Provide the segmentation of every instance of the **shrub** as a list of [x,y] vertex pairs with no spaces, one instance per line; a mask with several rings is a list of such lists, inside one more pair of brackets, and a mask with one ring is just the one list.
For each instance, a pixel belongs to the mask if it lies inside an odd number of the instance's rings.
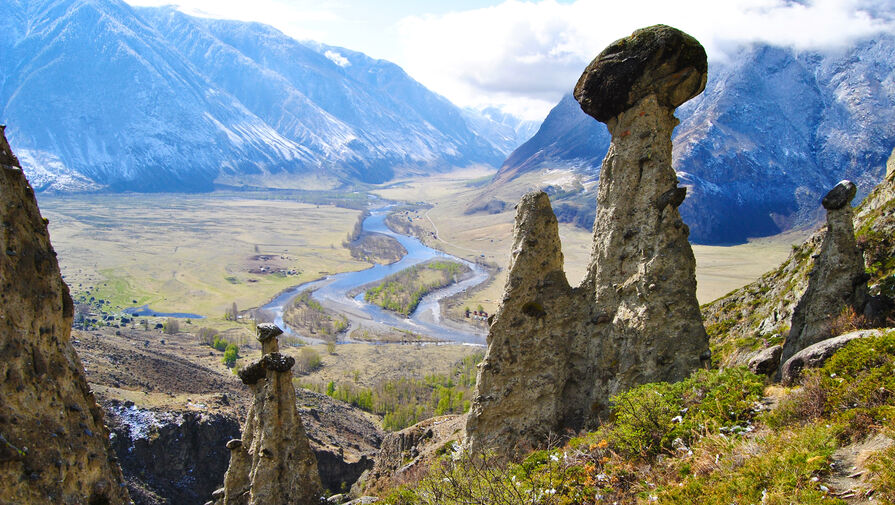
[[173,335],[179,333],[180,329],[179,325],[179,321],[173,318],[168,318],[165,323],[163,328],[165,334]]
[[296,370],[300,373],[305,374],[315,370],[322,365],[322,361],[318,352],[309,347],[302,347],[296,360]]
[[229,343],[224,339],[219,336],[214,336],[212,343],[212,347],[220,351],[225,351]]
[[627,454],[649,458],[663,451],[670,451],[675,440],[689,441],[702,434],[723,431],[735,433],[749,430],[755,402],[760,398],[763,390],[763,379],[743,367],[717,370],[698,370],[684,381],[672,384],[661,382],[639,386],[612,398],[613,422],[600,430],[616,449]]
[[871,484],[876,492],[875,498],[879,500],[881,504],[890,505],[895,504],[895,446],[891,446],[872,455],[868,461],[868,467],[871,472],[870,479]]
[[233,367],[239,357],[238,352],[238,346],[233,344],[229,344],[224,351],[223,362],[227,367]]
[[853,340],[831,357],[822,368],[807,371],[803,376],[801,386],[782,402],[779,408],[765,417],[769,425],[776,426],[825,418],[841,423],[848,427],[840,434],[845,438],[853,440],[860,439],[885,420],[895,417],[895,341],[895,330],[883,335]]
[[211,328],[203,327],[198,330],[197,334],[197,338],[200,344],[205,345],[212,346],[214,341],[214,337],[218,334],[217,330]]

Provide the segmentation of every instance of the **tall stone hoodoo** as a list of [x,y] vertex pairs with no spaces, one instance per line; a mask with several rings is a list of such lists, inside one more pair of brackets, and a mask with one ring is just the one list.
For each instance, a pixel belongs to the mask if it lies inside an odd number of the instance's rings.
[[489,448],[508,450],[541,443],[547,434],[596,425],[608,412],[608,398],[639,383],[680,380],[709,359],[708,342],[696,299],[695,260],[687,238],[689,231],[676,209],[686,197],[671,166],[671,132],[678,123],[673,109],[703,91],[707,75],[706,55],[701,45],[689,35],[670,27],[659,25],[635,31],[631,36],[613,43],[588,66],[575,88],[575,96],[586,113],[607,124],[613,139],[601,169],[591,264],[581,286],[570,288],[562,269],[562,257],[556,219],[544,192],[526,195],[517,207],[513,249],[504,299],[490,329],[487,352],[480,370],[476,395],[467,422],[467,443],[473,450]]
[[265,323],[258,325],[258,340],[262,342],[262,358],[239,372],[240,379],[252,389],[253,401],[248,412],[241,440],[232,440],[226,444],[231,452],[230,464],[225,476],[223,489],[216,492],[216,503],[226,505],[306,505],[319,503],[322,489],[316,461],[297,410],[291,369],[295,362],[294,358],[279,353],[277,337],[283,331],[273,324]]
[[826,211],[827,227],[819,254],[809,275],[808,287],[794,310],[790,332],[785,341],[780,361],[781,370],[786,361],[799,351],[828,338],[834,337],[831,332],[831,322],[849,306],[858,314],[862,314],[867,298],[866,277],[863,254],[856,244],[851,203],[856,194],[857,188],[851,181],[844,180],[837,184],[821,201]]
[[87,385],[81,362],[70,342],[73,305],[68,289],[62,279],[55,253],[50,243],[46,222],[41,218],[33,192],[5,138],[4,127],[0,125],[0,287],[0,452],[0,503],[18,504],[113,505],[130,503],[121,472],[109,445],[109,434],[103,423],[103,415]]

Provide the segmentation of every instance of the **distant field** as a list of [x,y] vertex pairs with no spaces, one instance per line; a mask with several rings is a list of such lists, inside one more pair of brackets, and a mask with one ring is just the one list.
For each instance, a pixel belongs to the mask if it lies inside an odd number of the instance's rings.
[[122,307],[147,304],[157,311],[197,313],[219,319],[234,302],[242,309],[260,305],[284,288],[332,273],[366,268],[368,264],[353,259],[340,243],[353,226],[360,211],[331,206],[300,203],[293,200],[226,194],[189,195],[175,194],[122,194],[117,195],[39,196],[41,211],[48,220],[51,238],[58,255],[63,275],[75,294],[95,288],[90,294]]
[[[506,268],[510,253],[516,195],[539,187],[543,182],[532,176],[524,176],[486,195],[482,194],[482,182],[491,172],[484,170],[467,170],[458,172],[408,180],[374,192],[386,198],[409,201],[423,201],[435,205],[429,211],[418,211],[412,215],[414,223],[428,231],[437,232],[437,238],[430,236],[425,239],[426,244],[469,259],[481,258],[499,265],[502,269],[490,284],[477,292],[459,306],[476,306],[480,304],[490,313],[496,310],[502,295],[506,277]],[[706,303],[750,282],[780,264],[791,251],[791,245],[803,241],[805,234],[788,234],[758,240],[742,245],[727,247],[697,245],[693,247],[697,262],[697,297],[701,303]],[[590,258],[592,239],[591,232],[566,224],[559,224],[566,270],[570,283],[577,284],[583,277]],[[507,203],[506,210],[496,214],[478,213],[470,215],[464,213],[468,206],[495,198]]]

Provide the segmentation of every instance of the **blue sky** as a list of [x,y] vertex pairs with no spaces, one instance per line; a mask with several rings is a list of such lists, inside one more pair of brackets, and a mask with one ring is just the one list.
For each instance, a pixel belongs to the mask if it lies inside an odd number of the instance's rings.
[[706,46],[711,61],[724,61],[728,50],[744,42],[759,41],[804,48],[835,50],[854,40],[885,31],[895,32],[895,0],[554,0],[452,0],[378,0],[124,0],[134,5],[174,5],[191,15],[265,22],[296,38],[312,40],[343,47],[397,63],[420,82],[464,107],[496,106],[529,119],[540,119],[572,87],[586,64],[609,43],[643,26],[659,23],[670,24],[690,33]]

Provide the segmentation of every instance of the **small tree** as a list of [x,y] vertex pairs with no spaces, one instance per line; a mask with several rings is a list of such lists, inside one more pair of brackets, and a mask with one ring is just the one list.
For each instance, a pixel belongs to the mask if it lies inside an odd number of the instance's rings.
[[173,318],[168,318],[164,326],[164,333],[166,334],[173,335],[179,333],[180,330],[179,325],[179,321]]
[[239,357],[238,352],[238,348],[235,344],[231,344],[226,347],[223,358],[223,362],[228,368],[232,368],[236,362]]
[[326,344],[326,349],[328,354],[331,355],[335,354],[335,350],[336,344],[332,341],[328,341]]
[[313,349],[309,347],[303,347],[299,353],[296,362],[297,371],[300,373],[308,373],[318,368],[321,364],[321,359],[319,354]]
[[198,340],[201,345],[207,345],[212,346],[214,341],[214,337],[217,335],[217,331],[211,328],[203,327],[197,332],[197,336]]

